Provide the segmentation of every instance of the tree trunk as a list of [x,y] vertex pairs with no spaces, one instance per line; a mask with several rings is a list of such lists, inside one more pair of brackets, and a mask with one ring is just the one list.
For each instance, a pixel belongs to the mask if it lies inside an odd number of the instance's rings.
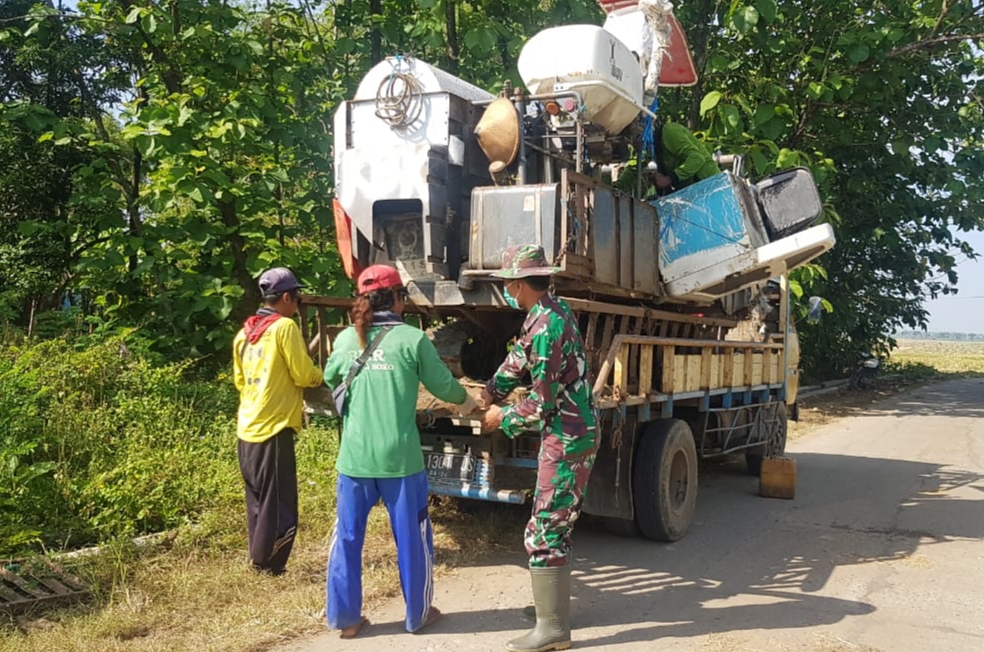
[[[371,64],[374,65],[382,61],[381,35],[378,27],[375,22],[371,22],[370,31],[371,59]],[[370,0],[370,17],[371,19],[382,14],[381,0]]]
[[227,201],[219,201],[218,205],[223,225],[233,230],[228,239],[233,261],[233,278],[243,289],[244,293],[239,303],[230,316],[234,321],[242,321],[256,310],[262,300],[257,283],[250,274],[247,265],[247,255],[245,249],[245,241],[238,229],[240,225],[234,203]]
[[708,55],[708,45],[712,27],[714,7],[712,0],[699,0],[699,6],[692,9],[689,15],[702,18],[691,22],[693,27],[689,34],[693,59],[697,74],[697,82],[692,88],[691,101],[687,116],[687,126],[692,130],[697,128],[700,118],[700,104],[704,94],[703,74]]
[[445,14],[447,41],[447,58],[446,67],[452,74],[457,74],[460,55],[456,22],[457,4],[456,0],[446,0],[445,5]]

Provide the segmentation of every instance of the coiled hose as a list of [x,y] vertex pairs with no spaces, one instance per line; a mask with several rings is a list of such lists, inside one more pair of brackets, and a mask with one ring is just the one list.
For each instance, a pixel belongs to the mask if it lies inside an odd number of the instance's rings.
[[396,62],[390,75],[382,80],[377,90],[375,101],[376,108],[375,115],[393,127],[406,127],[416,122],[423,110],[423,92],[418,80],[410,73],[402,70],[404,59],[397,55]]

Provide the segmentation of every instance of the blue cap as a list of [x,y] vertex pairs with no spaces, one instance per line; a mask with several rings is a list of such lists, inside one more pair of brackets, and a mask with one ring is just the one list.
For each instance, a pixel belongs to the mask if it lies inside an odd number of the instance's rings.
[[282,267],[269,269],[261,275],[258,283],[260,291],[264,298],[273,296],[277,296],[303,287],[297,280],[293,273],[289,269]]

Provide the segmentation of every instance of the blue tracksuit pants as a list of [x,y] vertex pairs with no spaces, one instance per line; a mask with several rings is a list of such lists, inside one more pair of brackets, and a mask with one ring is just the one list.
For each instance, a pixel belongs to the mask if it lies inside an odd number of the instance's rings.
[[327,621],[330,629],[343,629],[359,623],[362,606],[362,557],[368,514],[381,497],[389,514],[397,549],[398,566],[403,595],[406,605],[406,630],[412,632],[418,629],[426,622],[433,596],[433,535],[427,508],[428,484],[426,470],[410,476],[399,478],[354,478],[339,474],[337,485],[337,518],[330,545],[327,574]]

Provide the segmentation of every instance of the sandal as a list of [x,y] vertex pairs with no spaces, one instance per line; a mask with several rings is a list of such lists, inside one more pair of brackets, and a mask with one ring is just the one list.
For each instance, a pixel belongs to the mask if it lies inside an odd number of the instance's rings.
[[363,626],[369,624],[369,620],[364,616],[360,618],[359,622],[354,625],[341,629],[339,634],[339,638],[344,639],[350,639],[356,637],[360,632]]
[[437,622],[443,615],[439,609],[435,607],[430,607],[426,621],[417,629],[413,632],[414,634],[418,633]]

